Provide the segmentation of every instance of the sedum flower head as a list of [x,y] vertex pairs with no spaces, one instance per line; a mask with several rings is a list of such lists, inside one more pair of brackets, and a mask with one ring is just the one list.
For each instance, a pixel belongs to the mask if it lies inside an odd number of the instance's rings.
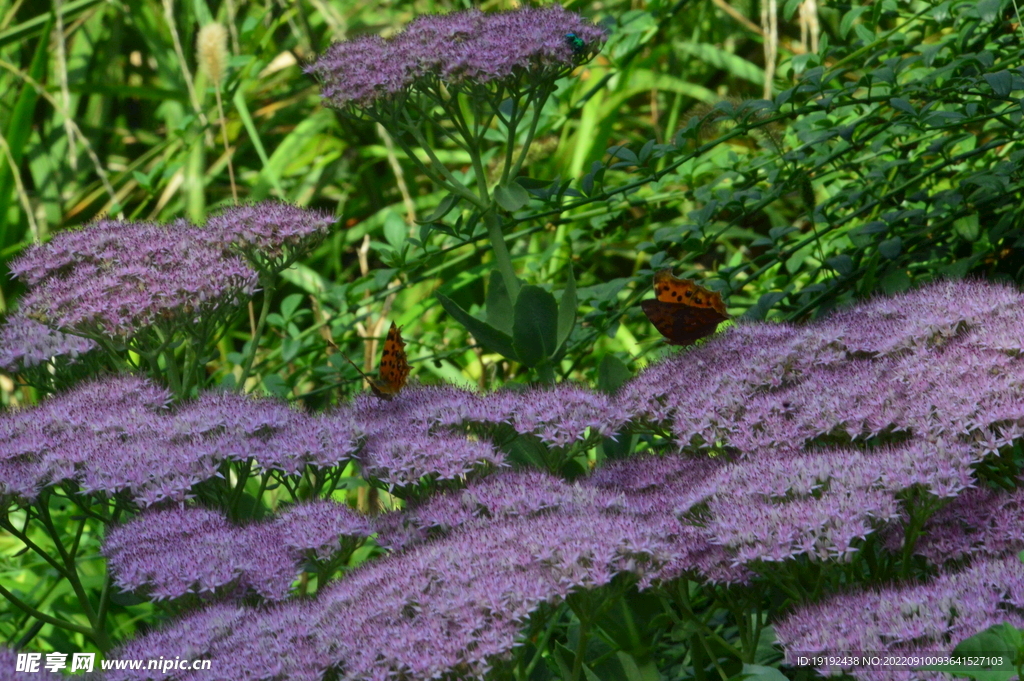
[[[976,488],[964,492],[929,518],[914,546],[914,553],[924,557],[935,566],[947,566],[965,558],[1001,558],[1024,550],[1024,489],[1007,494],[984,488]],[[901,550],[905,533],[906,517],[902,522],[894,525],[885,533],[885,546],[894,551]]]
[[140,378],[121,376],[83,383],[74,389],[52,397],[33,408],[0,415],[0,493],[32,500],[42,488],[67,482],[77,484],[81,492],[108,495],[127,493],[143,508],[164,500],[182,501],[190,497],[192,486],[217,475],[220,463],[226,460],[246,461],[255,457],[257,466],[299,475],[307,465],[324,466],[345,464],[359,447],[360,440],[348,418],[311,418],[273,400],[261,400],[221,393],[206,393],[199,399],[169,410],[170,393]]
[[59,358],[74,362],[82,355],[94,350],[97,346],[92,340],[64,333],[20,314],[16,314],[9,317],[0,329],[0,368],[13,372],[29,369]]
[[[1024,617],[1020,614],[1024,599],[1024,564],[1016,556],[1005,559],[978,563],[961,572],[944,574],[925,584],[898,585],[871,591],[839,595],[818,603],[802,606],[775,626],[776,634],[790,660],[801,655],[855,655],[862,652],[900,654],[948,654],[950,646],[994,625],[1007,622],[1017,627],[1024,627]],[[856,678],[871,681],[917,678],[911,675],[895,676],[891,667],[855,668],[846,671]],[[822,667],[817,670],[824,675],[838,672],[835,668]]]
[[255,523],[242,527],[234,526],[219,513],[205,508],[179,508],[149,511],[109,532],[103,550],[116,583],[124,590],[146,589],[155,600],[178,598],[187,594],[232,594],[243,597],[250,590],[268,601],[281,600],[288,595],[292,583],[300,572],[305,553],[310,551],[320,558],[327,559],[339,550],[339,539],[345,537],[361,540],[371,534],[367,522],[345,507],[329,501],[316,501],[291,507],[271,522]]
[[[556,5],[546,8],[523,8],[507,12],[483,13],[476,9],[442,15],[428,15],[417,18],[395,37],[386,39],[371,35],[333,45],[309,70],[322,82],[322,97],[332,106],[366,108],[410,90],[436,88],[439,82],[453,88],[468,84],[485,85],[527,78],[532,81],[557,78],[595,54],[605,37],[601,29],[579,16]],[[583,49],[573,47],[566,34],[575,34],[583,43]]]
[[259,203],[231,207],[210,218],[200,234],[200,238],[210,245],[223,250],[235,250],[241,253],[258,269],[275,273],[280,272],[311,249],[326,236],[335,219],[324,212],[301,208],[283,203],[267,201]]
[[281,513],[274,521],[274,529],[283,545],[289,549],[299,552],[311,552],[317,559],[326,560],[339,550],[339,538],[352,538],[360,540],[370,536],[373,531],[365,518],[343,505],[327,500],[317,500],[291,506]]
[[268,600],[279,600],[286,597],[300,570],[297,564],[298,555],[288,550],[273,525],[255,524],[245,527],[235,527],[219,513],[205,508],[177,508],[147,512],[128,523],[110,530],[103,549],[110,570],[118,586],[127,591],[146,589],[154,600],[174,599],[190,593],[209,594],[235,591],[240,596],[251,590]]
[[60,233],[47,243],[34,246],[11,264],[11,271],[31,288],[21,303],[21,314],[44,321],[48,326],[89,336],[102,336],[123,340],[130,339],[151,326],[175,323],[193,326],[207,316],[235,308],[255,292],[257,275],[242,259],[203,242],[197,228],[182,220],[165,225],[104,220],[79,230]]
[[[698,537],[687,547],[685,532],[670,536],[665,531],[674,520],[670,506],[651,506],[642,512],[631,508],[609,478],[602,486],[566,483],[539,473],[506,473],[470,484],[464,491],[436,498],[410,511],[409,524],[435,532],[383,559],[366,563],[321,591],[315,600],[286,602],[272,608],[204,611],[131,642],[117,654],[136,657],[174,656],[197,650],[214,661],[218,674],[234,679],[236,670],[267,660],[276,678],[314,678],[315,670],[337,669],[344,679],[482,677],[521,642],[520,630],[541,607],[562,602],[577,591],[602,587],[621,575],[653,581],[674,563],[692,565],[709,546]],[[676,462],[679,485],[684,484],[683,463]],[[120,672],[111,679],[136,678]]]

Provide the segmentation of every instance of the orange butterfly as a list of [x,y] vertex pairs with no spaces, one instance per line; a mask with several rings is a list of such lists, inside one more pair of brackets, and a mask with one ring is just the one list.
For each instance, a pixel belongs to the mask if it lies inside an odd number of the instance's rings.
[[729,318],[720,293],[708,290],[688,279],[680,279],[672,275],[671,270],[667,269],[655,273],[654,280],[656,299],[644,300],[639,304],[651,323],[672,345],[689,345],[715,332],[719,324]]
[[405,344],[400,334],[401,329],[392,322],[384,344],[379,370],[380,380],[368,376],[350,359],[346,358],[356,369],[370,385],[372,391],[378,397],[389,400],[405,386],[410,370],[405,349]]

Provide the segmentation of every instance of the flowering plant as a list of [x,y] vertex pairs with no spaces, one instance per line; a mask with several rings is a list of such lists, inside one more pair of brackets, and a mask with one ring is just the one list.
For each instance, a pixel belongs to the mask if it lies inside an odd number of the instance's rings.
[[[946,281],[891,299],[877,299],[803,328],[759,323],[741,325],[688,352],[652,366],[609,397],[572,385],[479,395],[449,387],[412,387],[388,402],[369,396],[319,416],[303,414],[271,401],[214,392],[169,408],[171,394],[139,379],[105,379],[46,400],[39,407],[0,418],[5,448],[0,464],[0,493],[26,520],[0,523],[86,594],[71,549],[46,510],[59,500],[110,526],[103,543],[109,580],[85,627],[66,622],[104,648],[112,644],[103,624],[115,589],[130,591],[177,615],[174,622],[121,645],[119,657],[210,658],[219,678],[260,670],[258,678],[528,677],[541,665],[571,680],[630,669],[743,667],[750,672],[780,660],[770,647],[776,636],[788,660],[855,649],[900,654],[935,653],[998,623],[1024,627],[1019,485],[1024,404],[1024,296],[1008,287]],[[406,506],[366,519],[331,501],[351,463],[371,486]],[[636,439],[646,451],[609,463],[594,459],[594,445],[609,437]],[[855,678],[883,678],[875,668],[851,668]],[[107,678],[153,678],[124,669]],[[32,615],[32,607],[8,591],[3,595]],[[48,533],[57,555],[47,553],[38,532]],[[208,678],[175,670],[162,678]]]
[[[547,101],[559,80],[596,55],[606,35],[597,26],[556,6],[484,14],[477,10],[419,17],[394,38],[364,37],[334,45],[308,70],[321,80],[323,101],[349,115],[372,120],[384,127],[423,173],[450,193],[425,223],[436,223],[463,201],[472,207],[472,215],[464,226],[460,217],[453,233],[467,239],[476,238],[475,225],[482,221],[493,253],[497,275],[492,278],[488,322],[476,320],[446,296],[438,294],[443,307],[487,345],[507,357],[538,369],[545,381],[553,381],[552,363],[572,328],[577,308],[572,279],[559,304],[550,293],[533,285],[520,300],[521,281],[516,275],[504,232],[502,212],[512,213],[529,204],[530,194],[518,178]],[[440,161],[428,139],[434,136],[448,140],[469,157],[472,173],[455,174]],[[484,168],[496,153],[500,172],[492,183]],[[541,323],[543,343],[531,342],[537,334],[529,325]],[[561,194],[568,187],[555,180]]]

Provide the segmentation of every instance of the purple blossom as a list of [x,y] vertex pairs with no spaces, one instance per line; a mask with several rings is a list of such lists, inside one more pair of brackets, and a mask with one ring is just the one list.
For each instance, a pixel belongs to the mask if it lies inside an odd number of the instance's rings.
[[339,550],[339,538],[348,538],[362,540],[371,535],[373,531],[365,518],[343,505],[327,500],[318,500],[290,506],[274,520],[275,532],[285,547],[298,552],[311,551],[319,560],[327,560]]
[[[854,655],[861,652],[903,654],[927,653],[948,654],[950,646],[999,623],[1008,622],[1017,627],[1024,627],[1024,618],[1020,614],[1024,599],[1024,565],[1016,556],[1004,559],[978,563],[961,572],[944,574],[925,584],[897,585],[876,590],[839,595],[818,603],[802,606],[775,626],[776,633],[791,663],[799,655]],[[856,667],[846,671],[856,678],[872,681],[895,678],[890,667],[874,669]],[[823,675],[837,670],[830,668],[818,668]]]
[[431,386],[411,385],[401,391],[390,400],[384,400],[365,394],[358,395],[352,402],[352,410],[355,421],[366,432],[386,433],[395,430],[395,424],[402,424],[402,429],[409,431],[434,431],[449,426],[459,427],[471,420],[479,410],[480,395],[451,385],[437,385]]
[[27,674],[15,671],[16,667],[18,652],[6,646],[0,646],[0,681],[24,681],[27,677],[30,678]]
[[484,473],[505,465],[505,458],[488,442],[468,439],[462,435],[442,434],[432,435],[416,430],[409,432],[396,432],[370,435],[359,457],[366,475],[378,479],[393,489],[413,487],[427,480],[445,482],[462,480],[471,475]]
[[880,297],[835,314],[823,323],[823,332],[832,332],[843,349],[852,355],[892,355],[907,350],[918,350],[944,346],[959,334],[978,327],[989,326],[1003,315],[1020,309],[1024,301],[1024,295],[1008,285],[974,280],[941,281],[892,297]]
[[541,387],[524,390],[507,390],[493,393],[484,397],[476,403],[476,409],[468,413],[468,420],[479,423],[508,424],[519,434],[536,436],[549,447],[567,447],[585,442],[588,438],[613,436],[630,418],[622,407],[603,394],[570,384],[561,384],[554,387]]
[[[245,595],[249,589],[267,600],[281,600],[288,595],[291,585],[300,572],[305,551],[311,551],[320,559],[327,559],[340,550],[339,539],[361,540],[370,535],[369,523],[345,507],[328,500],[294,505],[271,522],[254,523],[243,527],[234,526],[217,512],[204,508],[179,508],[149,511],[109,532],[103,551],[116,583],[124,590],[147,589],[155,600],[177,598],[190,593]],[[349,549],[355,548],[355,541],[350,541]]]
[[[546,8],[524,8],[507,12],[484,13],[476,10],[418,17],[396,36],[387,40],[374,36],[366,36],[333,45],[307,70],[321,81],[322,96],[331,106],[343,108],[350,104],[364,109],[409,89],[431,90],[439,80],[451,87],[527,78],[532,82],[557,78],[597,52],[605,37],[602,29],[555,4]],[[584,52],[576,53],[564,37],[573,32],[587,45]]]
[[[121,656],[175,656],[186,646],[212,658],[218,675],[232,677],[240,659],[251,669],[254,660],[272,659],[263,649],[279,650],[279,637],[300,644],[270,667],[276,676],[303,679],[310,671],[336,667],[346,679],[386,679],[398,673],[409,678],[438,678],[451,675],[482,676],[521,643],[520,629],[545,604],[557,604],[576,591],[607,585],[617,574],[630,573],[649,584],[684,555],[696,558],[709,547],[694,535],[694,546],[683,546],[681,536],[670,537],[663,532],[668,523],[650,522],[660,511],[632,512],[608,479],[603,487],[565,483],[539,473],[507,473],[469,485],[465,491],[439,497],[412,511],[411,523],[424,527],[446,526],[432,541],[420,542],[382,560],[365,564],[321,591],[314,601],[291,601],[269,609],[237,611],[217,610],[217,627],[211,632],[209,612],[198,613],[164,630],[138,638],[117,653]],[[662,506],[661,517],[675,523],[670,506]],[[182,679],[211,678],[197,672],[173,676]],[[111,679],[135,678],[126,673]]]
[[77,483],[81,492],[104,494],[129,493],[138,504],[145,507],[166,499],[181,501],[190,497],[193,485],[215,476],[222,461],[255,458],[258,466],[297,475],[308,465],[324,466],[345,464],[359,447],[357,430],[343,412],[335,417],[308,417],[272,400],[260,400],[222,393],[208,393],[171,411],[169,392],[139,378],[123,376],[89,382],[50,398],[31,409],[0,415],[0,441],[6,443],[0,453],[0,493],[32,500],[42,488],[68,482]]
[[209,219],[199,237],[202,241],[222,250],[236,249],[248,258],[255,267],[276,273],[284,269],[318,243],[329,231],[335,219],[323,212],[300,208],[292,205],[270,201],[227,208],[221,213]]
[[301,571],[298,564],[300,555],[285,543],[278,527],[272,524],[256,524],[236,528],[217,512],[203,508],[175,508],[146,512],[132,521],[109,531],[103,550],[116,584],[128,592],[146,588],[154,601],[177,598],[189,593],[202,594],[234,592],[241,597],[250,589],[267,600],[280,600],[287,596],[292,583]]
[[197,228],[182,220],[166,225],[104,220],[79,230],[60,233],[48,243],[34,246],[11,264],[11,270],[31,288],[21,302],[21,314],[46,321],[47,326],[87,335],[129,340],[149,327],[175,322],[192,327],[204,318],[235,308],[254,294],[257,282],[256,273],[240,258],[203,243]]
[[545,473],[524,471],[514,473],[506,472],[492,476],[479,483],[471,483],[466,489],[441,496],[403,513],[389,513],[378,520],[378,542],[393,549],[404,547],[424,541],[431,535],[446,534],[472,523],[487,524],[495,520],[532,516],[570,505],[575,501],[574,490],[561,480]]
[[[930,517],[923,527],[914,547],[914,553],[924,557],[933,565],[942,566],[967,558],[980,557],[988,559],[1004,557],[1024,550],[1024,490],[1008,494],[984,488],[967,490]],[[892,551],[901,550],[904,541],[906,518],[893,526],[885,532],[885,546]]]
[[19,314],[15,314],[9,317],[4,325],[0,329],[0,368],[13,372],[24,370],[61,358],[73,363],[81,356],[93,350],[98,346],[92,340],[63,333]]

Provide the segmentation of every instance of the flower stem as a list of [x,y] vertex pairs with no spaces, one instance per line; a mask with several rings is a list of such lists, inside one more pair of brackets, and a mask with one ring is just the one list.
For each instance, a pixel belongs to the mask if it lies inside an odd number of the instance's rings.
[[268,275],[261,275],[261,283],[264,295],[259,318],[252,338],[250,342],[250,347],[245,359],[241,375],[236,388],[238,392],[244,392],[244,386],[249,376],[270,309],[275,288],[274,280]]
[[502,223],[496,211],[493,207],[484,213],[482,217],[487,230],[495,260],[496,265],[503,278],[510,299],[514,305],[520,289],[519,283],[512,265],[511,257],[505,242],[502,230]]

